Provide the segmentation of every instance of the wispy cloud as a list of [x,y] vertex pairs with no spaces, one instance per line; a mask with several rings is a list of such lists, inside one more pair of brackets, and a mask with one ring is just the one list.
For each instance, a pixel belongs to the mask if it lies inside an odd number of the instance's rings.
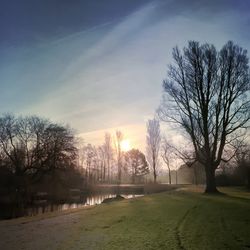
[[35,113],[62,122],[70,123],[74,127],[89,140],[96,141],[97,136],[107,130],[114,130],[118,127],[132,131],[132,127],[136,132],[132,135],[137,145],[144,144],[145,128],[145,117],[152,117],[160,101],[162,80],[166,75],[166,65],[171,62],[171,50],[175,45],[184,46],[188,40],[192,39],[212,43],[219,47],[231,38],[245,47],[249,49],[249,37],[243,34],[242,29],[248,27],[249,18],[246,13],[242,16],[229,5],[225,8],[220,5],[214,12],[214,4],[201,5],[198,1],[191,1],[189,6],[183,1],[155,1],[137,10],[119,21],[115,20],[53,41],[44,41],[42,45],[27,49],[12,58],[10,63],[0,69],[3,84],[0,111],[12,111],[24,113]]

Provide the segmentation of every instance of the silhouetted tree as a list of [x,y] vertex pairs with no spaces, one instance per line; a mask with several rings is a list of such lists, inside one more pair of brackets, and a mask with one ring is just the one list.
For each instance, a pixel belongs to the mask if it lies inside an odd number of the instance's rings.
[[130,170],[132,183],[135,183],[136,178],[141,177],[149,173],[148,163],[147,162],[145,156],[142,152],[137,149],[132,149],[125,153],[125,158],[126,164]]
[[75,146],[75,140],[73,132],[69,128],[56,124],[50,124],[45,130],[43,135],[42,142],[42,147],[43,155],[42,162],[43,168],[48,168],[49,171],[53,171],[56,169],[65,169],[71,167],[75,162],[77,154],[77,150]]
[[183,48],[183,54],[177,47],[173,49],[173,57],[175,65],[169,65],[168,78],[163,82],[163,86],[165,95],[158,113],[160,118],[164,121],[175,122],[185,129],[192,142],[195,153],[195,159],[205,167],[206,177],[206,192],[217,192],[215,180],[215,171],[223,158],[223,151],[226,144],[232,140],[235,133],[246,127],[250,118],[249,83],[249,71],[247,51],[230,41],[218,52],[213,45],[208,44],[200,45],[198,42],[190,41],[187,47]]
[[15,175],[22,176],[26,173],[34,175],[43,172],[52,172],[56,169],[64,169],[72,166],[76,158],[75,140],[73,132],[69,128],[56,124],[52,123],[47,120],[35,116],[17,117],[8,114],[0,117],[0,148],[5,157],[5,159],[9,161],[9,165]]
[[40,186],[49,191],[54,198],[59,188],[64,191],[71,187],[83,182],[83,180],[75,169],[77,152],[75,146],[75,139],[73,131],[70,128],[62,126],[36,116],[17,117],[7,114],[0,117],[0,166],[2,175],[8,173],[9,179],[7,186],[8,194],[12,198],[10,202],[14,204],[18,209],[22,209],[25,204],[31,202],[31,194]]
[[160,130],[160,125],[158,120],[156,119],[151,119],[153,120],[148,120],[147,125],[147,135],[146,139],[147,145],[147,158],[151,166],[152,166],[154,179],[154,183],[156,183],[157,175],[157,169],[159,152],[161,139]]

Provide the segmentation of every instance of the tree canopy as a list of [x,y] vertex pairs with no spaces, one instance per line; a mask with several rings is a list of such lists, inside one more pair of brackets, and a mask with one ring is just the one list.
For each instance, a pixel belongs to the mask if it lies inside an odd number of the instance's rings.
[[132,181],[132,183],[135,183],[136,178],[141,177],[149,173],[148,163],[147,163],[145,155],[139,150],[137,149],[132,149],[125,153],[125,158],[126,164],[129,168],[131,173]]

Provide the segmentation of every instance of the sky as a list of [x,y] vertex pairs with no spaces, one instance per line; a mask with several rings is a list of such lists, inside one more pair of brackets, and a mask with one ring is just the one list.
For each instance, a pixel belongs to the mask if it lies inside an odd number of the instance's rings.
[[[188,1],[184,0],[79,0],[0,0],[0,113],[10,112],[19,115],[28,115],[35,114],[63,124],[69,124],[87,142],[100,145],[104,139],[104,132],[113,132],[119,129],[130,139],[132,147],[145,148],[146,129],[145,125],[147,120],[153,118],[156,110],[160,103],[162,92],[162,82],[167,73],[167,66],[172,60],[171,55],[173,47],[177,45],[181,48],[186,45],[189,40],[212,43],[219,49],[230,39],[246,49],[250,50],[250,1],[244,0],[212,0],[208,1],[192,0]],[[164,132],[174,137],[179,138],[176,131],[167,127]]]

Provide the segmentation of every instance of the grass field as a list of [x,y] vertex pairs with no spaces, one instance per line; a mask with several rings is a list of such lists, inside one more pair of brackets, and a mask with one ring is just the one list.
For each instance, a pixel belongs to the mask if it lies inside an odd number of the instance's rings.
[[[104,249],[108,250],[117,249],[134,249],[139,250],[150,249],[154,250],[161,249],[242,249],[250,249],[250,194],[239,188],[225,188],[220,190],[226,195],[205,195],[201,193],[199,189],[194,188],[188,190],[172,191],[150,195],[134,199],[126,200],[104,204],[88,209],[80,210],[76,212],[78,216],[74,223],[68,225],[68,233],[58,243],[53,249]],[[54,233],[60,234],[60,230]]]

